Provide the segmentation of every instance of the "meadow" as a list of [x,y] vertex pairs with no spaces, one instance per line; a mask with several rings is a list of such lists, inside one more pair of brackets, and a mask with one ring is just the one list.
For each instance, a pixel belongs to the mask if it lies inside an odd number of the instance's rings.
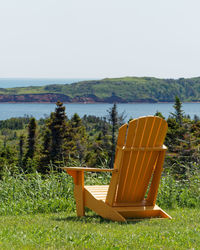
[[[0,183],[0,198],[1,202],[0,211],[0,249],[86,249],[140,249],[144,248],[157,249],[198,249],[200,245],[200,181],[197,175],[191,176],[186,183],[175,180],[172,176],[166,175],[162,177],[157,203],[169,213],[173,218],[172,220],[164,219],[149,219],[132,221],[127,223],[122,223],[112,222],[101,218],[91,211],[86,210],[86,216],[82,218],[77,218],[75,211],[75,202],[73,196],[73,185],[71,177],[64,172],[56,173],[52,170],[47,176],[43,176],[37,172],[29,175],[22,173],[11,174],[6,170]],[[100,174],[86,174],[86,184],[108,184],[111,175],[105,173]]]
[[75,213],[61,212],[57,213],[29,215],[9,216],[4,216],[0,217],[1,228],[0,229],[0,248],[3,249],[199,249],[200,243],[200,209],[179,208],[175,210],[168,209],[167,212],[172,215],[173,220],[163,219],[161,220],[157,219],[143,220],[121,224],[104,220],[92,213],[81,219],[77,218]]

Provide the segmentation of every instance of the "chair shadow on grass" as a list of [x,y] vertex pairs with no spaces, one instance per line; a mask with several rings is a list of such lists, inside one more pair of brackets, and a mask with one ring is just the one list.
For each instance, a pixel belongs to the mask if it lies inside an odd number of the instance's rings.
[[149,218],[141,219],[133,219],[129,221],[129,220],[125,222],[116,222],[106,219],[102,218],[101,216],[95,215],[89,215],[81,217],[77,217],[75,214],[74,216],[60,217],[52,217],[51,219],[55,221],[62,221],[71,222],[69,221],[76,222],[80,222],[85,224],[86,223],[93,223],[95,222],[100,224],[104,224],[115,223],[123,225],[130,224],[136,224],[142,222],[151,220]]

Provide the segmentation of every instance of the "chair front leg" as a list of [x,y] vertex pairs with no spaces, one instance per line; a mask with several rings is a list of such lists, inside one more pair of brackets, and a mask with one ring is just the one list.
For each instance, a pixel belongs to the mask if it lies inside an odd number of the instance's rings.
[[70,174],[73,177],[74,181],[74,194],[76,201],[76,206],[77,216],[79,216],[80,217],[85,215],[85,211],[84,206],[85,206],[84,197],[84,172],[82,171],[67,171],[69,175]]

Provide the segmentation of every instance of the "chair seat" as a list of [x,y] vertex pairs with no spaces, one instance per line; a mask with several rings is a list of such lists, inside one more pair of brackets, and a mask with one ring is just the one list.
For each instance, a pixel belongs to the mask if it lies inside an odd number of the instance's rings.
[[97,200],[101,200],[105,202],[109,186],[110,185],[95,185],[93,186],[85,186],[84,188],[94,196]]

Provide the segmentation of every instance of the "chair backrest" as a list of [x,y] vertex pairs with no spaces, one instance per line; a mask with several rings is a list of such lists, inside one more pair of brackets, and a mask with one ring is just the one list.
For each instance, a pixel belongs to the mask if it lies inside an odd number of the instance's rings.
[[166,135],[167,129],[167,122],[160,117],[152,116],[146,116],[148,117],[143,117],[130,121],[129,125],[125,124],[119,129],[119,133],[117,142],[114,168],[118,168],[118,173],[112,176],[106,202],[112,205],[113,203],[120,204],[125,204],[141,202],[143,201],[153,174],[159,155],[163,150],[162,146]]

